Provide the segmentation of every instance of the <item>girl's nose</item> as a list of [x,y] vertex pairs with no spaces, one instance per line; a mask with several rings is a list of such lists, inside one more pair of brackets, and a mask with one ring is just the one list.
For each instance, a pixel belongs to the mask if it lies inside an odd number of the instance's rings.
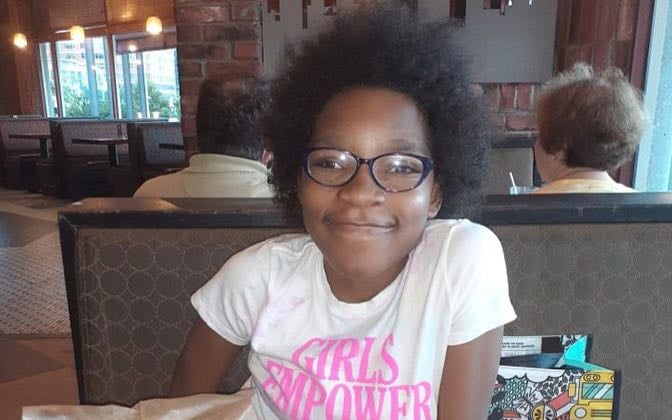
[[346,184],[340,187],[338,194],[341,199],[353,205],[365,206],[382,202],[384,199],[384,190],[378,186],[372,177],[368,164],[362,164],[358,169],[353,178]]

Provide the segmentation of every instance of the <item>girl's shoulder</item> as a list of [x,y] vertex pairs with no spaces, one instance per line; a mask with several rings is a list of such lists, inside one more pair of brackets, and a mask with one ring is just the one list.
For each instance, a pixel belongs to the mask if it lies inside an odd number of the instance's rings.
[[313,252],[316,248],[315,244],[307,233],[289,233],[272,237],[252,245],[236,254],[233,258],[258,261],[273,257],[288,258],[300,258],[308,253]]
[[493,253],[501,253],[501,244],[498,238],[488,227],[471,221],[467,219],[443,219],[428,221],[422,240],[418,249],[421,254],[425,254],[429,258],[443,258],[447,256],[454,258],[472,258],[478,256],[487,256]]
[[495,234],[486,226],[473,222],[468,219],[434,219],[427,223],[423,237],[423,241],[431,241],[448,242],[463,241],[474,242],[498,240]]

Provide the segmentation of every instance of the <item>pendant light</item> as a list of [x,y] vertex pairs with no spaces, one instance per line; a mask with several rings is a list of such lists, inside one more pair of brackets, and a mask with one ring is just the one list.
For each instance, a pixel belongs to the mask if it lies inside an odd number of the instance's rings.
[[13,45],[20,49],[25,49],[27,46],[27,39],[26,35],[22,32],[21,27],[21,19],[20,14],[17,18],[17,22],[18,30],[13,36]]
[[146,23],[146,31],[151,34],[153,35],[157,35],[161,33],[162,33],[163,28],[162,27],[162,23],[159,17],[155,16],[151,16],[147,18]]
[[83,27],[78,25],[73,25],[70,29],[70,39],[77,42],[83,42],[85,39],[85,32]]
[[24,49],[27,45],[27,39],[26,37],[23,33],[19,32],[14,34],[13,39],[13,44],[18,48]]

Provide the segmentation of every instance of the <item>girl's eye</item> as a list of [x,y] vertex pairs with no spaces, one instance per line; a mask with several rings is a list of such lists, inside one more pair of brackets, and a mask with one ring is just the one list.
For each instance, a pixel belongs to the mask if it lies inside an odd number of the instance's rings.
[[416,174],[420,172],[422,172],[417,170],[418,169],[408,165],[397,165],[390,168],[389,172],[395,174]]
[[343,169],[342,163],[337,160],[333,159],[321,159],[313,162],[312,165],[313,167],[321,169],[339,169],[337,170]]

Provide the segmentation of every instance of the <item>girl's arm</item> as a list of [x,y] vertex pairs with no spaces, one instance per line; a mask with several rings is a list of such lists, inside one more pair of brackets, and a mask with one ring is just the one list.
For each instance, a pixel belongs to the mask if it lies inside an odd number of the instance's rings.
[[171,384],[169,396],[174,397],[205,393],[215,393],[222,377],[226,374],[242,347],[233,344],[223,338],[209,327],[198,315],[195,323],[190,331],[177,363]]
[[469,342],[454,346],[448,346],[445,359],[439,395],[438,410],[440,420],[462,419],[467,420],[483,420],[487,418],[489,405],[493,394],[500,357],[503,332],[503,327],[498,327]]

